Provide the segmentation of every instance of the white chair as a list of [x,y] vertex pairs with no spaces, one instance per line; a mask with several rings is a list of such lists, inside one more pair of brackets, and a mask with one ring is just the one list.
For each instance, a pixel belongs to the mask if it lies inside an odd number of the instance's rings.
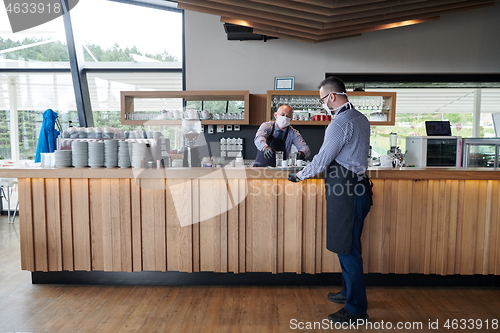
[[4,197],[7,203],[8,221],[8,223],[14,223],[15,218],[17,210],[19,205],[19,201],[17,199],[16,207],[12,212],[11,207],[11,201],[14,188],[15,185],[17,185],[17,179],[15,178],[0,178],[0,193],[2,197]]

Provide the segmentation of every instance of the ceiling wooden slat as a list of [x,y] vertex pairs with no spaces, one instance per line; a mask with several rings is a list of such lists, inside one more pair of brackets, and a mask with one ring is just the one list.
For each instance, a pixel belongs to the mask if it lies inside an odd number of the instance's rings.
[[221,22],[228,23],[256,28],[259,28],[267,30],[273,30],[277,31],[281,28],[298,31],[306,32],[312,34],[320,35],[322,30],[317,29],[308,27],[300,26],[295,25],[297,24],[292,24],[275,21],[265,19],[261,19],[253,17],[244,16],[240,16],[237,18],[222,16],[220,20]]
[[[359,9],[358,11],[345,13],[337,10],[333,10],[329,13],[323,10],[317,16],[304,11],[281,7],[275,2],[271,2],[273,4],[256,2],[252,0],[185,0],[194,4],[206,4],[211,3],[223,4],[233,6],[230,11],[235,11],[234,7],[239,7],[239,12],[243,14],[248,10],[255,10],[273,14],[276,16],[286,16],[302,18],[327,23],[352,20],[353,19],[375,17],[390,14],[395,15],[399,12],[406,16],[405,12],[433,7],[437,7],[439,5],[469,6],[466,0],[462,0],[462,5],[455,0],[437,0],[399,3],[389,7],[365,9]],[[221,6],[214,4],[211,8],[218,9],[229,10],[227,6]],[[483,0],[487,2],[491,2],[491,0]],[[289,2],[282,5],[289,5]]]
[[[271,20],[279,18],[281,22],[284,22],[292,24],[298,24],[304,26],[320,29],[322,29],[323,23],[315,21],[284,16],[278,17],[270,13],[256,12],[245,10],[239,10],[234,12],[227,10],[223,10],[215,9],[211,8],[210,4],[205,4],[202,6],[198,4],[196,5],[185,3],[178,2],[178,8],[186,10],[191,10],[219,16],[227,16],[236,17],[240,16],[255,17],[260,17]],[[223,7],[229,7],[228,5]]]
[[178,0],[178,8],[196,11],[219,16],[223,22],[241,25],[254,28],[255,33],[284,38],[313,42],[318,42],[359,35],[368,32],[422,22],[405,22],[414,20],[427,21],[434,20],[442,15],[456,12],[481,8],[494,5],[500,0],[383,0],[376,1],[358,0],[277,0],[273,1],[255,0]]
[[[292,9],[301,11],[312,12],[317,14],[326,15],[343,15],[355,12],[363,11],[367,11],[396,6],[401,4],[401,0],[390,0],[375,2],[371,2],[367,4],[355,6],[335,8],[326,8],[321,6],[317,6],[303,3],[291,0],[273,0],[272,4],[276,6],[286,7]],[[403,4],[409,4],[427,2],[430,0],[406,0]],[[249,1],[269,4],[269,0],[249,0]],[[455,0],[449,0],[452,1],[457,1]]]
[[308,4],[312,5],[321,6],[329,8],[338,8],[356,5],[363,5],[371,3],[382,2],[385,0],[329,0],[292,0],[294,1]]
[[248,11],[256,11],[264,13],[269,13],[275,16],[287,16],[295,18],[299,18],[321,22],[330,22],[330,18],[322,14],[318,14],[302,11],[300,11],[286,7],[275,6],[273,1],[266,4],[245,0],[185,0],[187,3],[205,5],[211,3],[211,8],[225,10],[237,11],[243,14]]
[[266,35],[276,37],[290,39],[302,41],[310,43],[314,43],[321,42],[336,40],[353,37],[357,37],[362,35],[361,34],[353,35],[347,35],[338,37],[328,38],[323,39],[319,40],[307,38],[303,38],[298,36],[295,34],[278,33],[274,32],[272,35],[269,31],[269,33],[265,30],[254,29],[254,33]]
[[[254,28],[254,32],[260,34],[278,37],[274,34],[279,33],[289,35],[293,35],[295,34],[303,38],[308,38],[312,42],[321,42],[336,39],[350,37],[355,36],[359,36],[363,33],[375,31],[380,30],[388,29],[387,24],[382,24],[384,25],[372,26],[361,29],[354,29],[341,32],[337,32],[329,34],[314,35],[294,30],[290,30],[281,28],[275,30],[263,28]],[[439,19],[439,17],[433,17],[431,18],[422,19],[422,23]]]
[[320,23],[329,21],[327,16],[308,13],[286,8],[262,4],[246,0],[213,1],[209,0],[182,0],[182,3],[186,3],[194,5],[222,11],[227,11],[240,14],[244,14],[258,16],[262,15],[270,19],[275,19],[281,17],[285,17],[295,19],[301,19]]
[[482,3],[482,4],[471,6],[469,5],[465,6],[453,5],[433,7],[433,10],[414,10],[406,12],[395,13],[391,13],[384,15],[380,15],[376,17],[361,18],[361,19],[346,21],[340,21],[333,23],[328,23],[323,25],[323,29],[330,29],[334,28],[354,26],[362,24],[380,24],[380,22],[385,21],[386,23],[406,21],[409,20],[442,15],[462,11],[481,8],[494,5],[491,1],[477,1]]

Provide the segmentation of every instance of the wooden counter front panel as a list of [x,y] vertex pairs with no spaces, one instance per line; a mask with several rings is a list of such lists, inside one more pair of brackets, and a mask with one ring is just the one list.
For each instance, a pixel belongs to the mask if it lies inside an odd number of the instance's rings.
[[[288,272],[305,273],[340,272],[337,256],[326,250],[324,181],[314,179],[295,184],[283,179],[108,179],[20,178],[19,182],[21,249],[22,269],[31,271],[92,270],[102,271],[263,272]],[[500,180],[408,180],[374,179],[374,205],[366,220],[362,238],[365,271],[378,273],[471,274],[500,274]]]

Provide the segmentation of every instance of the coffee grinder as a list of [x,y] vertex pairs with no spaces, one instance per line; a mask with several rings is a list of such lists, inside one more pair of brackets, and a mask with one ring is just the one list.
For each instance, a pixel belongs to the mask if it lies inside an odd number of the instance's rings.
[[184,167],[200,167],[201,165],[199,153],[199,147],[195,146],[195,141],[199,136],[202,130],[201,126],[201,121],[198,119],[182,119],[182,129],[185,140],[186,147],[184,147],[183,164]]

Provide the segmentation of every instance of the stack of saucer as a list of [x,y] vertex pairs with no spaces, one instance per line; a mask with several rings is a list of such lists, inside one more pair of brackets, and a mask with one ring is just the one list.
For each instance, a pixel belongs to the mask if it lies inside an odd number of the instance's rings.
[[106,168],[112,168],[117,166],[118,164],[118,141],[116,140],[107,140],[105,141],[104,142],[104,164]]
[[131,162],[129,148],[129,142],[127,141],[118,141],[118,166],[121,168],[128,168],[131,166]]
[[54,154],[55,158],[55,167],[57,168],[68,167],[72,166],[72,151],[70,150],[55,150]]
[[72,144],[72,165],[76,168],[80,168],[87,167],[88,165],[88,146],[87,142],[83,141],[73,141]]
[[104,166],[104,143],[102,142],[88,142],[88,150],[89,166],[92,168],[99,168]]
[[131,164],[133,168],[138,168],[145,167],[142,165],[146,154],[146,152],[147,148],[146,143],[138,142],[133,142],[132,144],[131,157]]

